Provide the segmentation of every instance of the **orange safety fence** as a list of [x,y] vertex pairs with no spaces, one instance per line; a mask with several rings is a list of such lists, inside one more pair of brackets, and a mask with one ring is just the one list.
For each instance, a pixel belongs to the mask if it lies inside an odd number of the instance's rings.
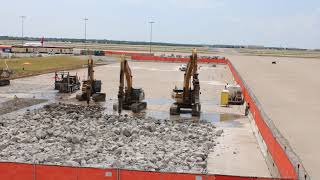
[[[134,55],[130,57],[132,58],[130,59],[134,60],[141,61],[155,61],[172,62],[187,62],[191,59],[189,58],[185,58],[167,57],[154,56],[146,55],[142,56],[138,55]],[[201,58],[197,61],[199,62],[205,63],[226,63],[225,59],[214,59]]]
[[119,55],[134,56],[151,56],[149,55],[153,56],[155,54],[151,53],[150,55],[150,53],[134,52],[117,51],[115,51],[105,50],[105,52],[104,50],[105,55]]
[[43,165],[26,164],[14,163],[8,163],[0,162],[0,179],[3,180],[288,180],[284,178],[272,178],[252,177],[230,176],[226,175],[204,174],[173,173],[165,172],[156,172],[140,171],[120,169],[108,169],[90,168],[68,167],[63,166]]

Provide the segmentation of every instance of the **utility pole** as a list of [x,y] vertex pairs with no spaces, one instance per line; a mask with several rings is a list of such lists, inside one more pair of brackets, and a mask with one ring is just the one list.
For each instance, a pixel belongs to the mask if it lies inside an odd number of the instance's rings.
[[156,22],[153,21],[148,22],[150,23],[150,55],[152,52],[152,36],[153,28],[153,24]]
[[22,34],[21,35],[22,45],[24,45],[24,18],[25,20],[26,16],[20,16],[21,20],[21,32]]
[[85,23],[84,30],[85,42],[86,44],[86,40],[87,36],[86,38],[87,34],[87,22],[89,19],[85,17],[85,18],[83,19]]

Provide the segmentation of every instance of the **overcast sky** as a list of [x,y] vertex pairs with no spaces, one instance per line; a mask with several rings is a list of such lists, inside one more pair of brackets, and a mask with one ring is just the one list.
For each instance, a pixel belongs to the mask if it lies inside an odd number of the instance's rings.
[[163,42],[186,43],[229,44],[243,44],[273,46],[309,48],[320,48],[320,0],[26,0],[0,0],[0,35],[21,36],[21,21],[18,17],[22,15],[28,16],[25,20],[25,36],[39,37],[43,36],[50,37],[84,38],[84,17],[88,18],[87,38],[120,40],[149,41],[149,26],[148,21],[154,20],[154,41]]

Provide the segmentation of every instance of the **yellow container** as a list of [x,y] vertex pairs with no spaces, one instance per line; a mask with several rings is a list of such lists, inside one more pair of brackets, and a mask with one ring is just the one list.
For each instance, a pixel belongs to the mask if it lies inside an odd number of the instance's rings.
[[229,91],[227,90],[223,90],[221,93],[221,103],[220,101],[221,106],[228,106],[229,102]]

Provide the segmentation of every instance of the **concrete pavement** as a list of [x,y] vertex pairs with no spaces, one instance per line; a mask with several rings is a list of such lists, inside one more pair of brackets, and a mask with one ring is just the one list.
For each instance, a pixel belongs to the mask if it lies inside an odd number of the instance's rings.
[[[290,58],[268,57],[244,56],[229,55],[227,57],[231,60],[235,67],[260,101],[262,107],[282,134],[289,142],[295,152],[300,158],[307,171],[312,179],[320,179],[320,153],[319,155],[320,141],[316,139],[320,137],[320,130],[319,132],[320,122],[319,116],[320,108],[320,98],[319,94],[320,90],[320,59],[314,59]],[[277,61],[277,64],[272,64],[272,61]]]

